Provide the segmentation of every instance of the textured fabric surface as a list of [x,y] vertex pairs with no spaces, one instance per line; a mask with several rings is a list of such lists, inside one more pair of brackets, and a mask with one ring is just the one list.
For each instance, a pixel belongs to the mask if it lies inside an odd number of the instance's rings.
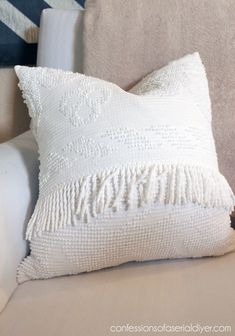
[[230,225],[229,215],[234,205],[234,196],[224,177],[218,171],[217,160],[211,126],[210,102],[206,75],[199,54],[195,53],[173,62],[145,78],[129,93],[114,84],[79,74],[44,68],[15,67],[32,120],[32,128],[39,145],[40,159],[40,196],[25,235],[30,240],[32,252],[19,268],[18,281],[89,271],[119,264],[125,261],[217,255],[231,251],[235,246],[235,234]]
[[5,69],[0,69],[0,143],[6,141],[18,135],[23,132],[29,128],[29,118],[27,108],[23,102],[19,88],[17,86],[17,77],[14,70],[15,69],[7,68]]
[[[235,327],[234,313],[235,309],[235,252],[222,257],[216,258],[205,258],[198,260],[183,260],[137,263],[132,263],[114,268],[73,276],[47,280],[30,281],[20,285],[6,308],[0,316],[0,336],[40,336],[44,335],[49,336],[97,336],[112,335],[116,333],[110,331],[110,326],[125,325],[159,325],[163,324],[172,325],[176,324],[183,325],[197,324],[206,325],[227,325],[232,327],[232,333],[214,333],[224,335],[232,335]],[[191,334],[190,333],[168,333],[175,336]],[[199,333],[192,333],[197,336],[205,334],[209,335],[213,333]],[[149,333],[143,332],[136,334],[145,335]],[[151,334],[166,334],[161,332]],[[126,334],[120,332],[115,334]]]
[[81,223],[77,226],[61,229],[53,233],[45,232],[41,237],[33,238],[31,242],[31,256],[24,261],[18,272],[18,279],[20,283],[31,279],[46,278],[68,274],[76,274],[113,266],[133,260],[140,261],[158,259],[210,256],[221,255],[234,249],[235,245],[234,231],[230,228],[230,220],[227,212],[223,210],[212,209],[205,209],[199,206],[159,206],[141,211],[130,211],[126,214],[120,212],[113,216],[101,216],[99,220],[88,223]]
[[235,191],[235,176],[234,172],[235,162],[234,148],[235,136],[235,115],[234,111],[235,101],[235,45],[234,41],[235,29],[235,0],[229,0],[147,0],[128,0],[124,1],[106,0],[87,0],[85,4],[86,8],[84,19],[84,73],[93,76],[114,82],[123,88],[127,88],[151,71],[162,66],[171,60],[196,50],[200,52],[207,70],[212,101],[214,134],[217,146],[219,162],[221,170]]
[[16,270],[20,261],[25,257],[27,249],[26,242],[24,238],[27,223],[35,205],[36,199],[38,195],[38,159],[37,146],[31,131],[29,131],[4,144],[0,144],[0,235],[0,312],[17,286],[16,279]]

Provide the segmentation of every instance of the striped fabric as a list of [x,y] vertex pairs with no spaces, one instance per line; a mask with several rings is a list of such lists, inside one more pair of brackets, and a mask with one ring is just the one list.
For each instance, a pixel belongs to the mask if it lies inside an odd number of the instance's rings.
[[0,0],[0,66],[5,66],[19,64],[35,64],[36,62],[37,45],[39,25],[41,12],[42,10],[50,7],[60,9],[80,9],[84,4],[85,0],[9,0]]

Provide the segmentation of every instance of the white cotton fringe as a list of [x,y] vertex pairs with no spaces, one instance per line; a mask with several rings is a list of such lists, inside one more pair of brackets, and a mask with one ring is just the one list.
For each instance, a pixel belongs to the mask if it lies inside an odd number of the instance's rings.
[[167,204],[178,205],[190,203],[194,203],[205,207],[222,208],[232,212],[235,202],[234,196],[227,182],[223,176],[216,172],[202,167],[185,166],[177,165],[151,164],[151,165],[127,167],[108,170],[89,176],[83,177],[78,180],[65,185],[51,194],[39,198],[33,215],[28,225],[26,236],[29,240],[34,236],[40,235],[43,231],[54,232],[59,229],[72,225],[76,225],[77,219],[87,222],[92,218],[111,210],[114,212],[120,210],[125,210],[142,207],[146,205],[161,204]]

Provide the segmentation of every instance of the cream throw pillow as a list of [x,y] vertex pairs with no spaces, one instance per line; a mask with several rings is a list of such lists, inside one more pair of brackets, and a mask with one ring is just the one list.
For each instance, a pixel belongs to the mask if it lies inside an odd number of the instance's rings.
[[37,204],[27,229],[26,237],[30,241],[31,253],[21,264],[18,271],[18,282],[30,279],[45,278],[94,270],[134,260],[142,260],[220,255],[235,249],[235,231],[231,230],[229,215],[234,205],[234,196],[224,177],[219,173],[211,123],[211,109],[206,74],[198,53],[194,53],[174,62],[144,78],[130,93],[111,83],[79,74],[44,68],[15,67],[32,121],[33,131],[39,146],[40,160],[40,192]]

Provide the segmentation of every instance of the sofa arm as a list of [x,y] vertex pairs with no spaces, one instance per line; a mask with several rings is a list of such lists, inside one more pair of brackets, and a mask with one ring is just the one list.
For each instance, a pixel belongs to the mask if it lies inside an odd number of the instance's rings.
[[5,143],[0,144],[0,312],[3,308],[17,285],[16,280],[16,271],[20,262],[27,252],[27,245],[24,237],[26,226],[35,204],[38,192],[38,157],[37,146],[31,131],[29,131]]

